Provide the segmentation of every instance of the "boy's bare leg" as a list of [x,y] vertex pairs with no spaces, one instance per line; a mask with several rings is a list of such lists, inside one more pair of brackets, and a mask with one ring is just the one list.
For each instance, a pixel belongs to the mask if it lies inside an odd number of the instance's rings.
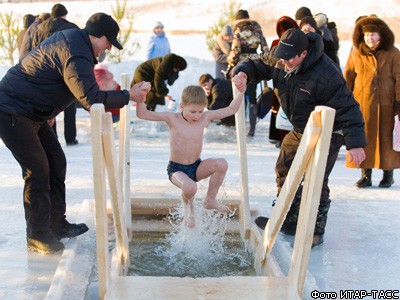
[[195,228],[194,202],[194,198],[197,191],[197,184],[184,173],[179,171],[173,174],[172,179],[172,183],[178,187],[182,190],[182,197],[184,209],[184,214],[183,221],[185,225],[189,228]]
[[202,179],[210,177],[209,181],[209,185],[206,197],[204,201],[204,207],[207,209],[214,209],[219,212],[226,213],[232,212],[229,207],[218,202],[216,197],[225,177],[228,167],[228,165],[225,159],[206,159],[201,163],[197,172],[197,178]]
[[185,225],[189,228],[194,228],[195,226],[194,206],[193,200],[194,202],[194,196],[188,198],[187,199],[183,193],[182,194],[182,198],[184,206],[184,216],[183,221]]

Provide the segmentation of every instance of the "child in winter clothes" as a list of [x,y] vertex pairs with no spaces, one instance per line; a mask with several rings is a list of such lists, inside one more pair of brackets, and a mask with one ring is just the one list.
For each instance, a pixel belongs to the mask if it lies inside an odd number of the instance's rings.
[[[99,64],[95,66],[94,71],[95,77],[101,91],[121,90],[120,89],[120,85],[113,79],[113,75],[108,69],[106,65],[102,64]],[[112,113],[112,117],[113,123],[115,123],[119,121],[120,109],[110,109],[105,111],[110,112]]]
[[168,38],[166,36],[163,23],[159,21],[158,21],[154,24],[153,33],[149,40],[146,51],[147,53],[147,60],[152,59],[158,57],[162,57],[172,52],[171,51],[171,50]]

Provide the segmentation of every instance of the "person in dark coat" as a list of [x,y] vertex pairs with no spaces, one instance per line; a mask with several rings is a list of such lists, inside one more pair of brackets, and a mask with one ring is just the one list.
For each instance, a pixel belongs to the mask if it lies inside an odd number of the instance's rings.
[[[241,61],[248,59],[256,59],[259,57],[258,48],[261,54],[268,52],[269,50],[267,42],[263,34],[260,24],[256,20],[251,20],[248,11],[240,9],[236,15],[233,30],[234,36],[232,42],[232,48],[228,58],[228,62],[229,68],[233,68],[235,66]],[[257,118],[257,85],[253,83],[247,84],[246,95],[246,103],[249,102],[249,119],[250,127],[248,133],[248,137],[253,137],[255,133]]]
[[232,28],[230,25],[225,25],[217,36],[217,38],[213,46],[213,50],[212,51],[215,62],[215,78],[224,78],[224,75],[228,67],[228,62],[227,60],[231,50],[231,45],[233,37]]
[[35,34],[37,30],[38,25],[49,18],[50,18],[50,13],[42,13],[37,17],[36,17],[33,23],[29,26],[24,35],[21,44],[19,51],[19,59],[22,59],[27,53],[33,49],[32,45],[32,41]]
[[[279,99],[274,92],[272,95],[272,100],[270,118],[269,137],[269,141],[275,144],[276,147],[279,148],[284,138],[289,131],[281,129],[277,129],[275,123],[276,125],[276,120],[278,111],[280,107]],[[278,19],[276,26],[276,30],[278,37],[278,39],[273,40],[271,44],[271,52],[278,45],[281,37],[285,31],[291,28],[298,28],[297,22],[291,18],[287,16],[283,16]]]
[[[294,129],[287,134],[282,143],[280,153],[275,166],[278,195],[283,185],[297,150],[311,112],[319,105],[325,105],[336,110],[334,125],[323,183],[313,242],[313,247],[322,243],[330,204],[328,179],[336,161],[341,146],[345,143],[348,157],[358,166],[366,158],[363,147],[367,146],[364,131],[364,121],[358,104],[347,86],[339,67],[323,53],[323,42],[321,36],[312,32],[306,34],[298,29],[288,29],[282,36],[276,49],[262,60],[241,63],[234,69],[234,74],[241,72],[247,73],[249,83],[273,78],[273,85],[278,91],[282,109],[288,117]],[[295,197],[281,229],[284,234],[295,235],[300,204],[302,186],[300,186]],[[260,216],[256,219],[256,223],[260,228],[265,229],[268,218]]]
[[120,108],[128,104],[131,99],[143,101],[146,90],[142,90],[139,83],[129,90],[100,91],[94,73],[94,66],[103,51],[114,46],[122,50],[121,44],[117,40],[119,26],[112,17],[103,13],[96,13],[89,18],[84,29],[73,29],[56,32],[28,54],[17,64],[9,69],[0,82],[0,137],[21,166],[25,186],[23,196],[27,231],[27,245],[29,250],[44,253],[49,253],[61,250],[65,247],[59,239],[77,236],[87,231],[88,227],[84,224],[71,224],[66,220],[65,179],[67,163],[64,152],[56,136],[49,123],[55,116],[64,110],[77,99],[87,111],[93,103],[103,103],[106,109],[113,108]]
[[[210,74],[206,73],[201,75],[199,79],[199,85],[202,87],[206,94],[208,101],[207,109],[211,110],[215,110],[229,106],[233,99],[233,94],[232,83],[230,80],[222,78],[213,78]],[[229,127],[235,126],[235,115],[230,116],[222,119],[220,124]]]
[[173,101],[172,97],[168,96],[169,90],[166,85],[172,86],[179,76],[179,72],[185,70],[187,66],[187,63],[185,59],[173,53],[171,53],[162,57],[158,57],[141,63],[135,70],[133,79],[131,85],[132,86],[137,83],[143,81],[151,82],[151,89],[146,98],[146,105],[148,110],[154,111],[157,105],[165,105],[165,97],[170,101]]
[[26,14],[23,18],[23,29],[18,33],[17,38],[17,46],[19,53],[21,50],[21,49],[23,38],[26,32],[30,25],[34,22],[36,18],[34,15],[30,14]]
[[[56,32],[68,29],[78,29],[78,26],[66,20],[68,12],[64,5],[57,3],[52,8],[51,13],[51,17],[39,24],[32,41],[32,47],[34,48],[47,38]],[[78,144],[78,140],[76,138],[77,133],[76,126],[76,117],[77,105],[75,100],[64,112],[64,135],[65,141],[67,146],[72,146]],[[52,127],[57,135],[57,126],[55,121]]]
[[[314,18],[310,17],[306,17],[301,20],[299,27],[302,31],[306,32],[315,32],[321,35],[322,34],[320,30],[318,28],[317,23]],[[325,39],[323,38],[324,49],[324,53],[336,63],[337,63],[339,67],[339,61],[337,55],[337,50],[336,52],[334,41],[331,39]]]

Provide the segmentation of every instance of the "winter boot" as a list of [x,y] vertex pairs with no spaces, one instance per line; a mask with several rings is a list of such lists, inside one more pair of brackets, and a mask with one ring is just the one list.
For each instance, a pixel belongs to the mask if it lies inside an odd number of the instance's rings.
[[48,254],[56,252],[64,249],[64,244],[50,234],[47,234],[49,235],[34,237],[27,237],[27,247],[30,251],[37,252],[43,254]]
[[250,104],[249,109],[249,118],[250,128],[248,134],[248,136],[254,136],[255,132],[256,125],[257,119],[257,105],[255,104]]
[[323,234],[321,235],[315,235],[313,236],[312,245],[311,247],[313,248],[314,247],[322,244],[324,240],[324,236]]
[[261,216],[260,216],[255,219],[256,226],[257,225],[260,229],[264,230],[266,226],[266,225],[268,222],[269,218]]
[[285,234],[291,236],[295,235],[297,227],[298,218],[300,206],[301,198],[301,194],[302,188],[298,188],[300,189],[297,191],[290,208],[283,223],[280,231]]
[[372,174],[372,169],[361,169],[362,175],[360,179],[360,180],[355,183],[355,187],[359,188],[363,188],[371,186],[372,184],[371,178]]
[[56,238],[60,240],[64,238],[69,238],[78,236],[88,231],[89,229],[86,224],[82,223],[78,224],[73,224],[69,223],[65,218],[61,221],[61,223],[56,226],[52,226],[53,233]]
[[379,187],[383,188],[387,188],[392,187],[390,186],[394,183],[393,174],[393,170],[384,170],[383,173],[383,179],[380,181],[379,186]]

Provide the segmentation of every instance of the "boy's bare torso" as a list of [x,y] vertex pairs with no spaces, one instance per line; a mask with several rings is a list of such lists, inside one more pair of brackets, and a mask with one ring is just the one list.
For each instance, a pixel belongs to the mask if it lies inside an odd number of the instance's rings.
[[170,131],[170,160],[181,164],[188,165],[194,163],[198,159],[199,159],[202,151],[204,130],[209,124],[209,122],[206,117],[207,113],[206,111],[197,122],[190,123],[184,119],[180,113],[174,113],[167,121]]

